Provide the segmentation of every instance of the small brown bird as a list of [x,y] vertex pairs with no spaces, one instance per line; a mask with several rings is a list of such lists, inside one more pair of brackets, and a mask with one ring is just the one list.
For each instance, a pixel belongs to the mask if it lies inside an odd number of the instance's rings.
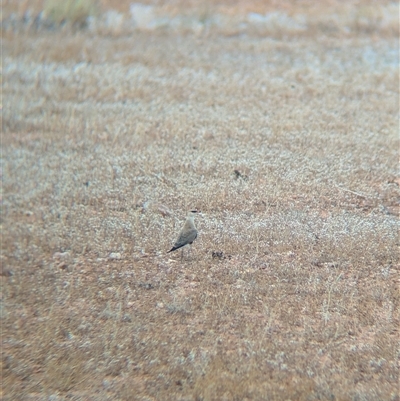
[[[173,246],[167,253],[172,252],[187,245],[192,244],[197,237],[198,233],[196,228],[194,224],[194,216],[200,211],[194,210],[190,210],[187,216],[187,219],[180,233],[178,238]],[[182,254],[181,258],[183,258],[183,249]]]

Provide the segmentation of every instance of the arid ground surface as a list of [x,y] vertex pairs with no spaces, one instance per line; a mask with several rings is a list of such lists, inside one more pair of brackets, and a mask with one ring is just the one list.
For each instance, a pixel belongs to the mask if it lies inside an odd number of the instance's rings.
[[[349,2],[320,2],[327,8],[301,8],[298,3],[285,2],[273,15],[275,2],[220,2],[199,17],[194,1],[179,20],[179,1],[173,11],[158,3],[154,8],[175,17],[174,24],[129,28],[129,5],[115,2],[114,24],[106,20],[86,27],[30,23],[26,2],[4,2],[2,72],[2,194],[1,300],[2,400],[399,400],[399,176],[398,172],[399,128],[399,86],[398,7],[395,3]],[[166,254],[175,240],[188,210],[194,207],[203,212],[196,220],[199,236],[190,252]],[[102,14],[111,5],[103,2]]]

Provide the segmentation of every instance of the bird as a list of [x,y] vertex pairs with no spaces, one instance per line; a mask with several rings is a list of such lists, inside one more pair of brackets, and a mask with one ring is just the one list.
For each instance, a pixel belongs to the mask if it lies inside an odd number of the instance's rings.
[[[175,251],[189,244],[191,245],[196,238],[197,238],[198,232],[194,224],[194,218],[196,214],[201,212],[195,210],[189,210],[186,221],[180,233],[178,238],[171,249],[167,253]],[[182,250],[181,260],[183,257],[183,248]]]

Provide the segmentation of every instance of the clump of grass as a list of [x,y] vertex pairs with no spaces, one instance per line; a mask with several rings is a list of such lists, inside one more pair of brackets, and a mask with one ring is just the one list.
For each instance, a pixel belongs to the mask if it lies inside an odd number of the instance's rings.
[[50,0],[45,1],[44,9],[45,15],[52,21],[57,24],[70,23],[75,26],[83,27],[86,26],[88,17],[95,15],[97,12],[97,3],[93,0],[68,0],[64,1]]

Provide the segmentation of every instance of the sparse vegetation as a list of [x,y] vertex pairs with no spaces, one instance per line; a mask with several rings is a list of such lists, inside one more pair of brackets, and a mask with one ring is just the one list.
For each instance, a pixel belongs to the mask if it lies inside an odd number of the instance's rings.
[[93,16],[98,13],[97,6],[97,2],[94,0],[65,0],[61,1],[57,0],[46,0],[44,3],[44,8],[45,16],[55,23],[59,24],[67,22],[73,25],[82,27],[86,25],[88,17]]
[[[267,37],[262,30],[237,37],[210,31],[195,34],[164,30],[111,37],[63,32],[4,33],[3,52],[2,166],[3,181],[2,226],[2,314],[2,400],[319,400],[398,400],[399,277],[398,228],[399,196],[398,155],[398,35],[391,30],[366,30],[365,21],[372,11],[366,1],[360,28],[349,33],[344,27],[333,34],[324,27],[312,25],[312,33],[275,32]],[[181,264],[180,254],[167,254],[189,209],[200,209],[203,215],[195,221],[200,235]]]

